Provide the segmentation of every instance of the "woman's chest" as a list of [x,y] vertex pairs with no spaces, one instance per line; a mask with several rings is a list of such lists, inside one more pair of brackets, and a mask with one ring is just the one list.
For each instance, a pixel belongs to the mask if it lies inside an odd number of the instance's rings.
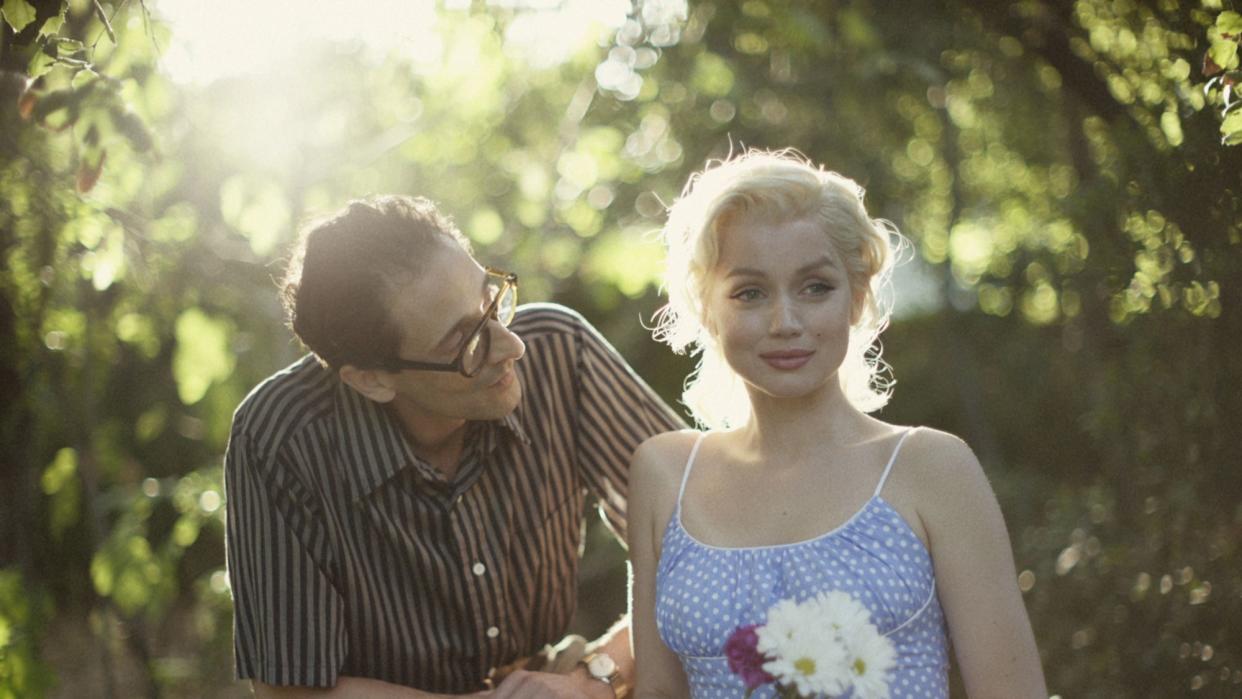
[[791,599],[800,601],[828,591],[845,591],[868,609],[881,632],[896,628],[911,617],[935,594],[930,559],[916,536],[884,502],[875,498],[840,528],[807,541],[779,547],[727,548],[713,547],[695,539],[674,521],[667,530],[657,576],[657,623],[668,647],[684,655],[718,655],[730,634],[741,625],[763,623],[770,608],[779,601]]
[[735,468],[709,466],[695,472],[687,483],[681,502],[681,523],[698,540],[711,545],[725,547],[748,547],[782,545],[803,541],[820,535],[841,525],[858,512],[872,495],[873,484],[855,476],[836,476],[812,469],[774,474]]

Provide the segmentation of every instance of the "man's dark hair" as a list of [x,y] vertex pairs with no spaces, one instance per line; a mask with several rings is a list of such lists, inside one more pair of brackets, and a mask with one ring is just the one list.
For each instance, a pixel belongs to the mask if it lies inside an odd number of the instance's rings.
[[288,325],[303,344],[326,366],[336,370],[347,364],[370,370],[397,356],[402,336],[401,329],[393,322],[390,309],[396,292],[416,277],[437,236],[446,236],[470,252],[469,242],[456,228],[451,219],[425,198],[394,195],[352,201],[340,212],[305,226],[293,251],[282,285],[282,297]]

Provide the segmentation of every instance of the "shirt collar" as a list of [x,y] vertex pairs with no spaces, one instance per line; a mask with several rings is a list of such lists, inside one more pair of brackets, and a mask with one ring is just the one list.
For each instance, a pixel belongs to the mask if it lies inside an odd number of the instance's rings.
[[419,461],[412,451],[399,426],[382,404],[367,399],[343,382],[338,382],[335,399],[338,439],[337,446],[345,472],[345,479],[350,491],[350,500],[354,501],[370,493],[403,469]]
[[[494,423],[500,425],[507,429],[510,434],[524,445],[531,446],[531,441],[521,424],[520,420],[517,416],[517,409]],[[492,444],[485,453],[489,453],[494,444]]]
[[[382,404],[369,400],[342,382],[338,382],[335,399],[338,437],[338,448],[346,474],[345,479],[350,490],[350,501],[355,501],[371,493],[405,468],[414,466],[424,480],[439,481],[432,466],[416,456],[405,437],[397,421]],[[482,429],[473,433],[481,439],[479,454],[486,459],[500,443],[499,425],[513,438],[529,447],[531,441],[514,411],[499,420],[481,424]]]

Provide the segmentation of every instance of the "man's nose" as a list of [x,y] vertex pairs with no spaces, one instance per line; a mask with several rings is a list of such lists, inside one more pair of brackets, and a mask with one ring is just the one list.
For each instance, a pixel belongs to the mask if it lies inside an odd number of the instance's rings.
[[509,328],[497,321],[491,320],[487,332],[492,333],[491,340],[491,349],[488,363],[498,363],[506,361],[519,359],[525,354],[525,345],[521,338]]

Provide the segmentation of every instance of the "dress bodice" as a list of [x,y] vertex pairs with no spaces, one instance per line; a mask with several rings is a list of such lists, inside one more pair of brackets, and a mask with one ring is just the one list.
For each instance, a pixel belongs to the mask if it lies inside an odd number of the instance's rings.
[[[948,656],[944,617],[938,599],[930,554],[908,523],[880,494],[907,432],[900,440],[873,496],[842,525],[813,538],[785,545],[729,548],[709,545],[696,539],[685,529],[681,519],[681,495],[664,533],[656,584],[656,611],[658,631],[665,644],[681,658],[694,699],[736,698],[744,695],[744,685],[729,669],[724,653],[724,644],[738,626],[764,623],[768,609],[781,600],[793,599],[800,602],[822,592],[838,590],[851,594],[870,611],[872,623],[895,643],[898,664],[888,678],[891,697],[940,698],[948,696]],[[681,493],[702,439],[701,434],[688,460]],[[772,697],[770,687],[757,690],[755,697]]]

